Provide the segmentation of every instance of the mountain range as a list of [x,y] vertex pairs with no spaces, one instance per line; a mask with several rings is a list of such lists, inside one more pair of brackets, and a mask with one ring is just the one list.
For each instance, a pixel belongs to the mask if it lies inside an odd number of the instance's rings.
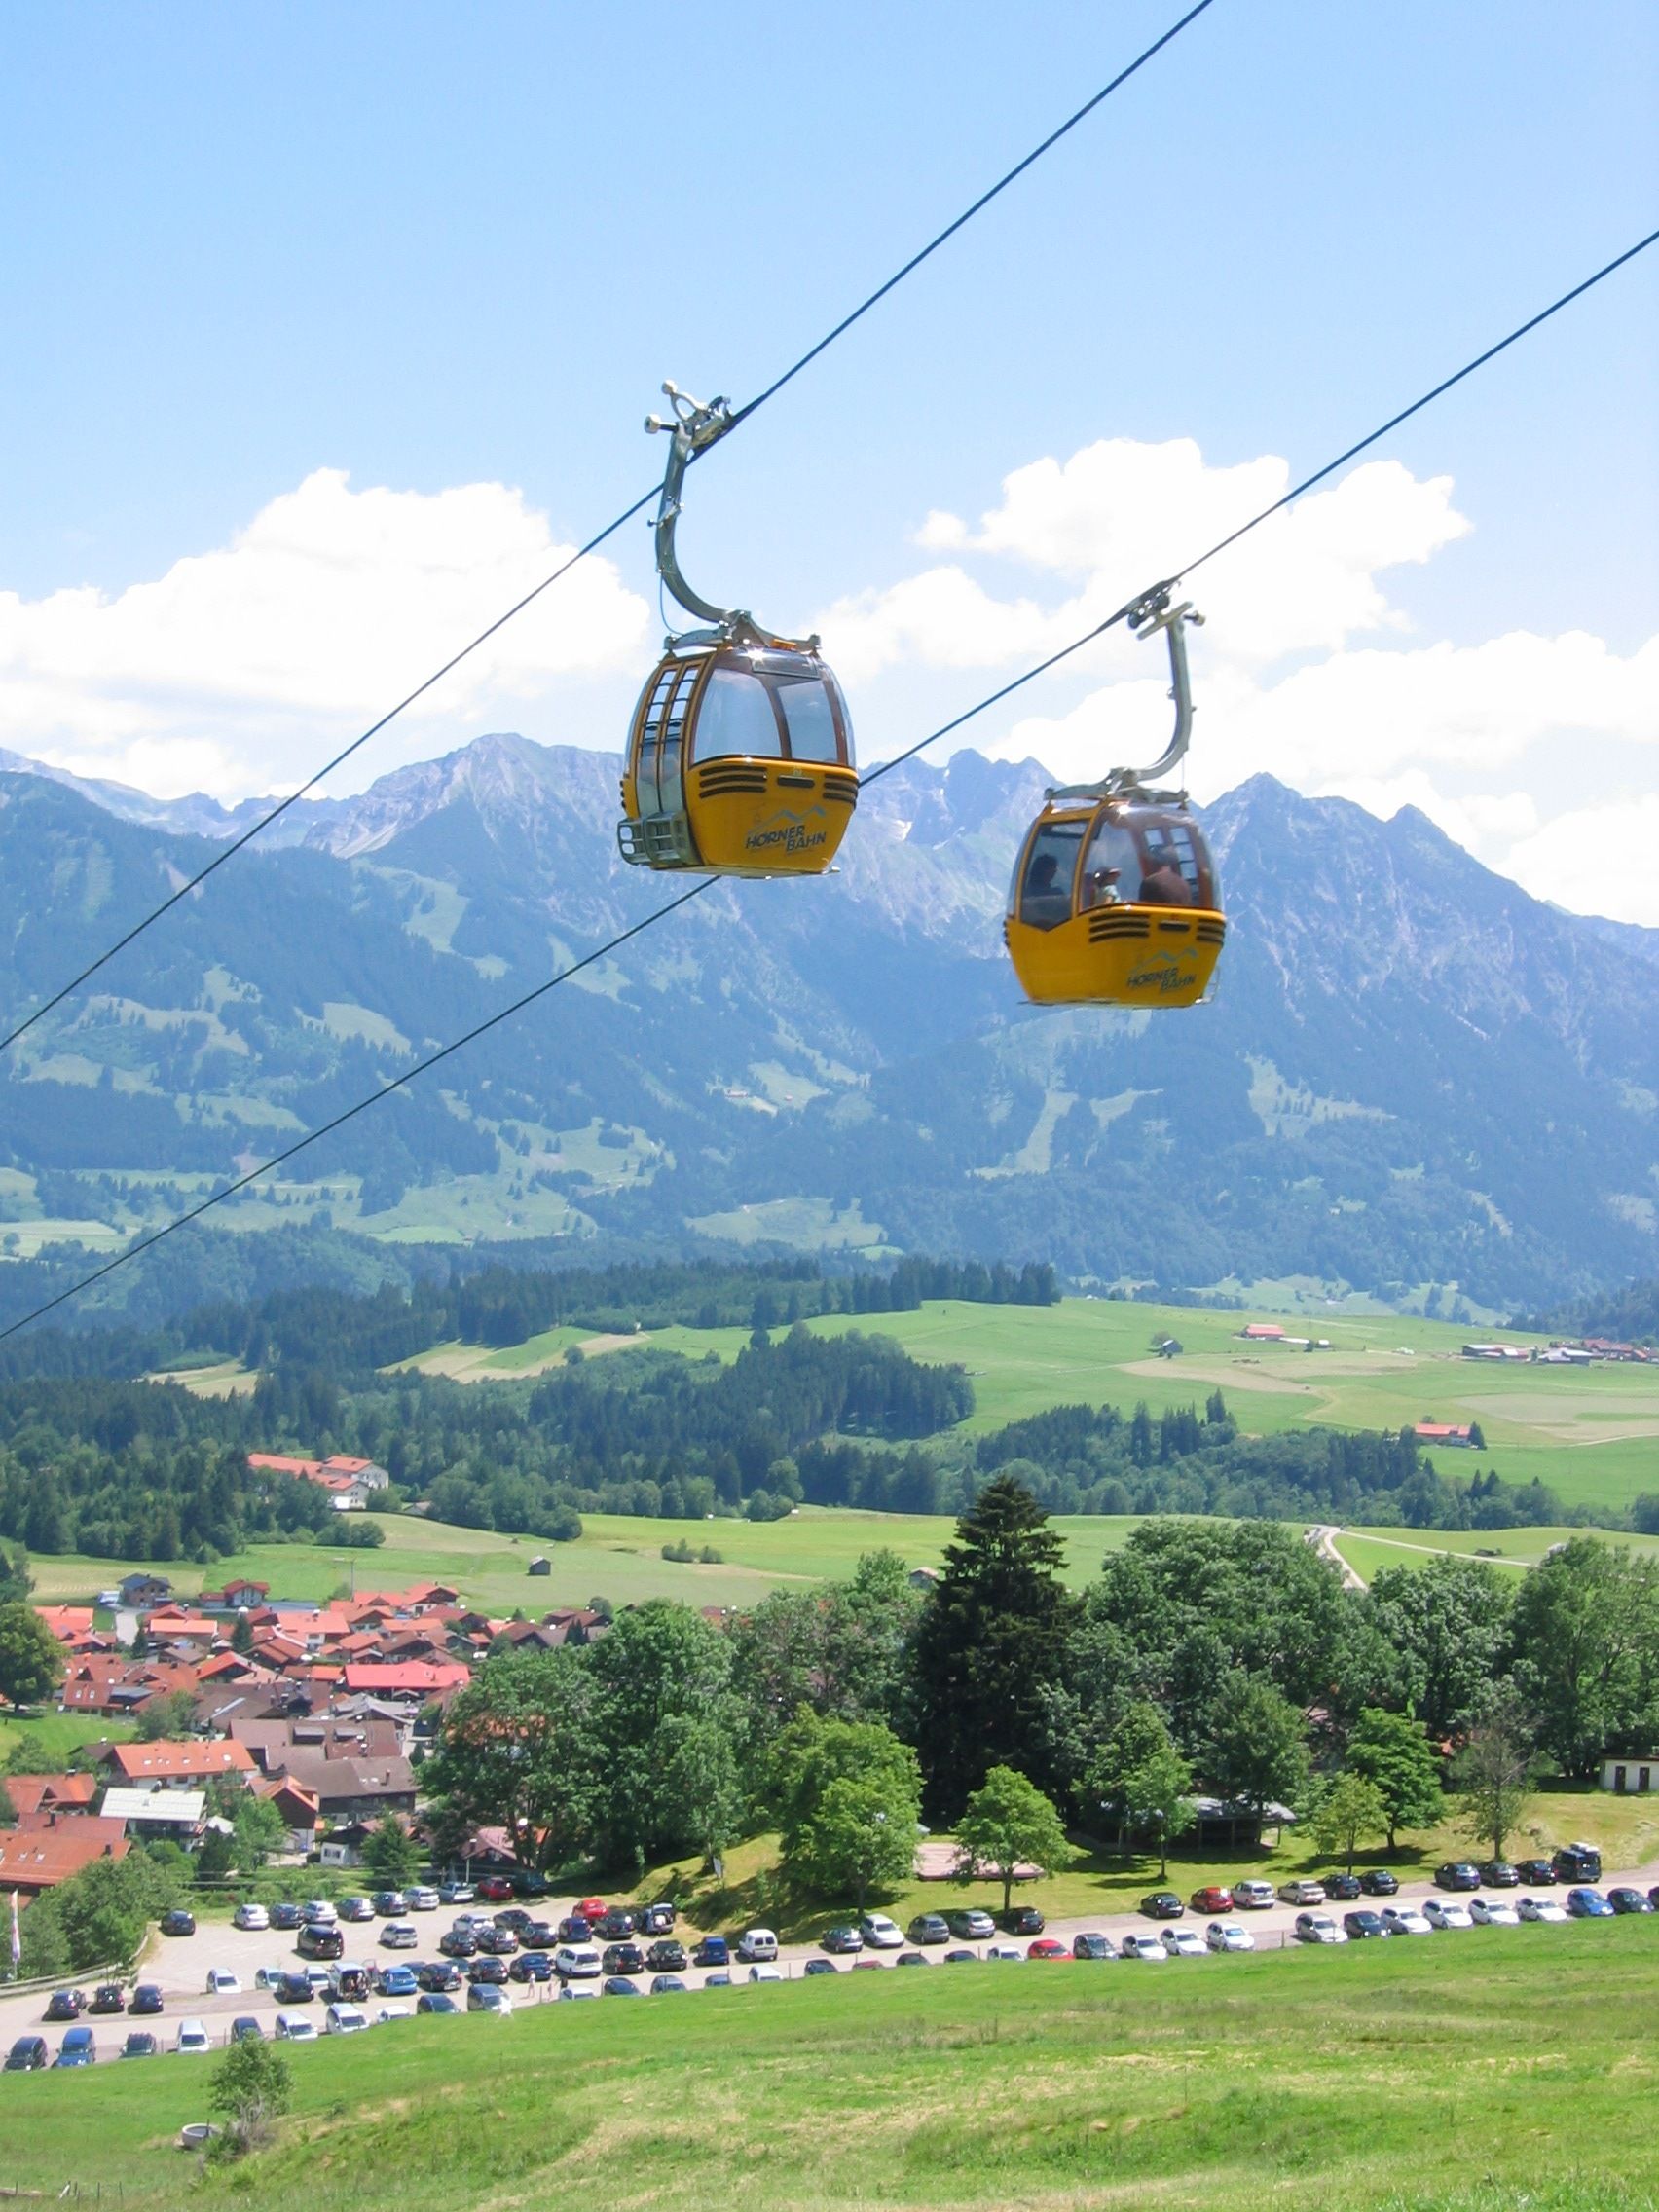
[[[963,751],[941,767],[912,761],[866,789],[836,874],[820,883],[720,884],[211,1216],[220,1235],[310,1223],[317,1235],[368,1237],[403,1270],[429,1246],[816,1247],[1044,1259],[1100,1288],[1346,1301],[1489,1317],[1653,1272],[1659,1240],[1659,933],[1565,914],[1484,868],[1413,809],[1389,821],[1256,777],[1206,811],[1231,924],[1214,1000],[1188,1014],[1026,1008],[1004,961],[999,924],[1010,863],[1048,774]],[[262,1160],[675,895],[677,882],[624,866],[615,847],[616,758],[498,734],[385,777],[357,797],[300,805],[36,1027],[0,1061],[0,1247],[14,1260],[0,1311],[33,1293],[32,1254],[69,1238],[109,1248]],[[94,784],[0,757],[0,1013],[29,1011],[258,813]]]

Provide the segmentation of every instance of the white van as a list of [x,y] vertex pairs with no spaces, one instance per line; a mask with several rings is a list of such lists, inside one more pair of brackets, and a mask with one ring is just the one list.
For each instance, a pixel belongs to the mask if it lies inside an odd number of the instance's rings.
[[752,1964],[776,1962],[779,1947],[776,1933],[764,1928],[755,1927],[745,1933],[738,1943],[737,1954],[741,1961]]
[[562,1980],[598,1978],[603,1971],[601,1951],[595,1946],[577,1943],[568,1943],[560,1946],[554,1955],[554,1971]]
[[332,2035],[344,2035],[367,2031],[367,2017],[359,2007],[348,2003],[335,2003],[326,2008],[324,2033]]
[[277,2013],[275,2032],[276,2040],[295,2042],[310,2042],[317,2039],[317,2031],[314,2023],[307,2014],[291,2011],[283,2011]]
[[200,2019],[186,2019],[180,2023],[175,2036],[174,2048],[176,2052],[188,2054],[206,2054],[211,2048],[207,2031]]

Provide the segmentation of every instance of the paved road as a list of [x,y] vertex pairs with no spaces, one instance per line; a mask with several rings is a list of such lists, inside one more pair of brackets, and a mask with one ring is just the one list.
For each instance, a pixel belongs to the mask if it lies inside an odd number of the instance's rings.
[[[130,2023],[154,2032],[168,2049],[182,2019],[201,2019],[216,2044],[223,2041],[234,2017],[251,2013],[271,2033],[278,2007],[253,1980],[261,1966],[302,1967],[292,1934],[237,1931],[225,1920],[203,1920],[192,1938],[153,1937],[146,1962],[136,1978],[161,1982],[166,1998],[166,2013]],[[345,1926],[347,1960],[365,1964],[403,1963],[437,1957],[437,1940],[456,1915],[450,1908],[412,1917],[423,1936],[418,1951],[386,1951],[378,1945],[380,1923]],[[55,2052],[65,2031],[64,2023],[44,2024],[45,1994],[0,1998],[0,2049],[24,2033],[41,2032]],[[1115,1937],[1155,1926],[1133,1911],[1050,1921],[1048,1933],[1067,1942],[1078,1933],[1095,1929]],[[1259,1949],[1294,1944],[1291,1935],[1298,1908],[1277,1903],[1270,1909],[1233,1916],[1251,1931]],[[88,2018],[105,2058],[118,2052],[129,2025],[126,2016]],[[1644,1890],[1659,1883],[1659,1860],[1644,1866],[1605,1873],[1601,1888],[1626,1883]],[[783,1945],[778,1965],[788,1977],[798,1977],[807,1959],[823,1956],[815,1944]],[[556,2001],[556,1985],[510,1985],[514,2009]],[[208,1971],[229,1968],[242,1983],[241,1993],[210,1997],[204,1992]],[[539,1899],[534,1908],[555,1921],[573,1907],[574,1898]],[[1402,1882],[1400,1902],[1437,1894],[1428,1881]],[[1225,1973],[1229,1962],[1223,1957],[1174,1964]],[[705,1971],[689,1968],[683,1977],[691,1989],[703,1985]],[[1450,1932],[1457,1941],[1479,1942],[1485,1930]],[[321,2033],[325,2006],[320,2001],[306,2009]],[[956,1897],[942,1885],[939,1910],[953,1909]],[[895,1953],[866,1952],[891,1970]],[[1202,1930],[1205,1918],[1189,1910],[1185,1924]],[[1541,1943],[1551,1939],[1548,1926],[1531,1931]],[[733,1980],[745,1978],[748,1970],[733,1966]],[[1349,1906],[1328,1907],[1338,1918]],[[852,1962],[842,1958],[835,1963],[845,1972]],[[371,2014],[379,1999],[371,1999],[365,2008]],[[481,1901],[471,1910],[495,1910]]]

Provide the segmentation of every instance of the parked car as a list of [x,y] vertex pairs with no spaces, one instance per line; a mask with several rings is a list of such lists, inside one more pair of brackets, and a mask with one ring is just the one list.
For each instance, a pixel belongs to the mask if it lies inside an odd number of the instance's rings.
[[1206,1949],[1214,1954],[1251,1952],[1255,1947],[1255,1939],[1249,1931],[1237,1923],[1213,1920],[1206,1929],[1204,1938]]
[[337,1924],[338,1915],[334,1902],[327,1899],[314,1899],[306,1902],[301,1908],[300,1921],[302,1926],[333,1927]]
[[655,1937],[673,1936],[678,1916],[677,1906],[666,1900],[660,1900],[645,1907],[640,1916],[639,1933]]
[[1171,1927],[1163,1930],[1161,1939],[1167,1955],[1172,1958],[1201,1958],[1207,1954],[1207,1944],[1195,1929]]
[[193,1913],[183,1908],[174,1908],[164,1914],[159,1924],[161,1934],[169,1936],[189,1936],[197,1933],[197,1923]]
[[96,2059],[95,2038],[92,2029],[84,2025],[69,2028],[62,2041],[55,2065],[59,2068],[69,2069],[92,2065]]
[[1567,1915],[1573,1918],[1614,1917],[1614,1908],[1599,1890],[1588,1886],[1576,1886],[1568,1890],[1565,1902]]
[[405,1893],[407,1910],[411,1912],[424,1912],[436,1910],[443,1901],[438,1891],[427,1887],[417,1887]]
[[461,1970],[447,1959],[419,1965],[415,1970],[418,1986],[424,1991],[442,1994],[458,1990],[462,1986],[463,1978]]
[[414,1969],[407,1965],[400,1964],[382,1968],[377,1977],[378,1993],[384,1997],[402,1998],[414,1998],[419,1992],[420,1985]]
[[337,1909],[338,1919],[352,1924],[360,1924],[372,1921],[376,1916],[374,1904],[367,1896],[349,1896],[340,1899]]
[[611,1906],[594,1925],[594,1936],[607,1942],[630,1939],[637,1934],[636,1918],[633,1912],[618,1906]]
[[401,1917],[411,1908],[404,1893],[396,1890],[384,1890],[372,1894],[371,1900],[374,1911],[383,1918],[393,1919]]
[[982,1941],[990,1939],[995,1934],[995,1924],[988,1913],[977,1907],[948,1912],[945,1916],[947,1927],[951,1936],[961,1941]]
[[[686,1993],[687,1984],[677,1972],[660,1972],[652,1977],[649,1987],[649,1993],[654,1996],[668,1994]],[[836,1972],[832,1963],[827,1960],[813,1960],[806,1963],[806,1972]]]
[[528,1985],[549,1983],[555,1978],[551,1954],[544,1950],[527,1950],[520,1952],[511,1963],[508,1972],[510,1980]]
[[1294,1879],[1282,1882],[1277,1893],[1279,1901],[1304,1907],[1320,1905],[1325,1902],[1327,1894],[1322,1884],[1310,1879]]
[[1251,1910],[1271,1908],[1276,1900],[1272,1885],[1264,1879],[1249,1879],[1233,1885],[1234,1910]]
[[538,1898],[547,1895],[551,1886],[546,1876],[533,1868],[520,1868],[512,1875],[512,1887],[516,1896],[531,1898]]
[[1470,1862],[1448,1862],[1436,1868],[1433,1879],[1438,1888],[1452,1892],[1465,1893],[1477,1891],[1480,1887],[1482,1878],[1480,1868]]
[[1306,1911],[1298,1914],[1293,1931],[1296,1939],[1303,1942],[1323,1945],[1346,1943],[1348,1939],[1345,1930],[1339,1927],[1330,1914],[1316,1911]]
[[730,1963],[729,1947],[724,1937],[718,1935],[709,1935],[701,1938],[694,1947],[691,1956],[693,1965],[698,1967],[725,1969]]
[[1083,1961],[1102,1961],[1115,1959],[1116,1952],[1110,1938],[1102,1933],[1085,1932],[1074,1936],[1071,1947],[1072,1958]]
[[1369,1896],[1390,1898],[1398,1896],[1399,1882],[1394,1873],[1385,1868],[1374,1868],[1362,1873],[1359,1878],[1362,1891]]
[[317,2040],[317,2030],[314,2022],[306,2014],[290,2010],[282,2010],[277,2013],[275,2028],[276,2040],[296,2043],[308,2042]]
[[1344,1915],[1343,1928],[1350,1940],[1358,1940],[1386,1937],[1390,1932],[1379,1913],[1373,1909],[1366,1908],[1347,1912]]
[[140,2030],[135,2030],[129,2033],[118,2055],[124,2059],[156,2056],[160,2050],[159,2040],[152,2032]]
[[597,1979],[604,1971],[600,1950],[592,1944],[562,1944],[554,1956],[554,1970],[562,1980]]
[[1587,1842],[1579,1841],[1559,1849],[1553,1854],[1551,1862],[1556,1878],[1563,1883],[1591,1885],[1601,1882],[1603,1868],[1601,1853],[1597,1847]]
[[440,1953],[446,1957],[456,1959],[469,1959],[476,1954],[478,1947],[476,1936],[471,1927],[458,1927],[446,1931],[439,1938],[437,1947]]
[[509,1969],[505,1960],[485,1956],[472,1961],[464,1972],[468,1986],[505,1987],[509,1979]]
[[608,1974],[631,1975],[645,1972],[646,1967],[646,1955],[640,1945],[632,1941],[612,1943],[605,1948],[603,1959],[604,1972]]
[[1327,1901],[1350,1902],[1358,1899],[1363,1893],[1361,1882],[1356,1875],[1346,1872],[1340,1872],[1325,1878],[1324,1885]]
[[371,2020],[371,2025],[383,2025],[411,2016],[411,2007],[405,2004],[384,2004],[377,2007],[373,2012]]
[[355,2003],[365,2001],[371,1992],[372,1978],[370,1968],[358,1963],[342,1961],[336,1965],[329,1978],[329,1991],[331,1996]]
[[364,2011],[355,2004],[341,2002],[329,2006],[324,2013],[323,2033],[330,2035],[349,2035],[367,2031],[368,2021]]
[[476,1983],[468,1988],[465,2009],[468,2012],[481,2012],[497,2017],[510,2016],[512,2009],[511,1999],[504,1989],[493,1985]]
[[978,1954],[970,1949],[957,1947],[946,1950],[940,1962],[947,1964],[980,1964]]
[[296,1949],[299,1956],[309,1960],[333,1960],[342,1957],[344,1946],[344,1936],[337,1927],[314,1924],[308,1924],[301,1928],[296,1938]]
[[1548,1898],[1537,1898],[1528,1895],[1521,1898],[1516,1904],[1520,1921],[1554,1924],[1566,1923],[1569,1916],[1565,1906],[1558,1900]]
[[411,1921],[387,1921],[380,1931],[379,1943],[386,1949],[417,1949],[420,1943],[419,1932]]
[[552,1951],[560,1939],[555,1924],[545,1919],[529,1920],[518,1932],[521,1947]]
[[737,1956],[740,1962],[748,1964],[775,1962],[778,1954],[778,1939],[775,1933],[766,1928],[755,1927],[746,1931],[737,1944]]
[[487,1955],[498,1957],[510,1957],[520,1948],[517,1933],[511,1928],[497,1927],[489,1924],[480,1926],[475,1923],[472,1931],[477,1950]]
[[680,1974],[684,1971],[687,1961],[685,1949],[679,1939],[672,1936],[664,1936],[652,1942],[645,1953],[645,1963],[648,1970],[658,1973]]
[[269,1910],[269,1922],[273,1931],[292,1932],[302,1924],[302,1906],[291,1900],[282,1900],[272,1905]]
[[1206,1915],[1224,1915],[1234,1910],[1234,1896],[1230,1886],[1212,1885],[1196,1890],[1188,1901],[1195,1912]]
[[1474,1924],[1467,1906],[1454,1899],[1432,1898],[1425,1900],[1421,1909],[1431,1928],[1441,1931],[1468,1928]]
[[43,2017],[49,2022],[72,2022],[77,2020],[86,2009],[85,1993],[78,1989],[59,1989],[51,1994]]
[[1119,1956],[1123,1961],[1165,1961],[1170,1956],[1158,1936],[1150,1933],[1131,1932],[1123,1936],[1120,1943]]
[[1025,1937],[1041,1935],[1046,1930],[1046,1919],[1040,1909],[1031,1905],[1014,1906],[1002,1916],[1002,1925],[1009,1935]]
[[590,1897],[577,1901],[574,1908],[575,1912],[589,1921],[595,1927],[608,1909],[604,1900],[596,1897]]
[[180,2022],[175,2034],[173,2048],[175,2053],[189,2055],[207,2055],[212,2046],[204,2024],[201,2019],[188,2018]]
[[1409,1904],[1385,1907],[1380,1916],[1390,1936],[1431,1936],[1434,1930],[1421,1911]]
[[593,1927],[584,1915],[578,1912],[565,1916],[558,1924],[557,1938],[559,1942],[586,1943],[592,1938]]
[[282,1974],[271,1991],[284,2007],[313,2003],[317,1992],[308,1972],[290,1972]]
[[461,2009],[452,1996],[439,1992],[424,1992],[417,2000],[416,2008],[417,2013],[451,2015],[458,2014]]
[[125,2011],[127,2003],[126,1993],[120,1983],[106,1982],[96,1987],[88,2007],[89,2013],[102,2015],[119,2014]]
[[46,2040],[38,2035],[25,2035],[15,2040],[5,2059],[3,2071],[22,2072],[47,2069],[51,2062],[50,2052]]
[[492,1875],[481,1879],[476,1886],[476,1895],[480,1899],[495,1902],[508,1902],[513,1897],[512,1881],[503,1875]]
[[[723,1970],[708,1972],[703,1986],[707,1989],[716,1987],[728,1988],[732,1986],[730,1972]],[[561,1995],[591,1995],[590,1991],[577,1991],[568,1987]],[[878,1962],[860,1960],[857,1965],[876,1965]]]
[[1477,1925],[1497,1926],[1518,1926],[1520,1918],[1516,1904],[1506,1899],[1476,1897],[1470,1900],[1468,1908],[1472,1922]]
[[1651,1912],[1654,1908],[1646,1893],[1639,1889],[1626,1886],[1616,1886],[1606,1892],[1607,1900],[1617,1914],[1635,1914]]
[[[988,1945],[984,1954],[986,1960],[1002,1963],[1025,1963],[1025,1953],[1017,1943],[999,1940]],[[862,1966],[877,1966],[877,1961],[863,1960],[858,1963]]]
[[163,1992],[158,1984],[147,1982],[136,1986],[133,1991],[129,2009],[131,2016],[162,2014],[164,2009]]
[[224,1968],[210,1968],[205,1978],[205,1993],[212,1996],[241,1993],[241,1984],[239,1976],[231,1970]]
[[875,1949],[898,1949],[903,1946],[903,1934],[890,1917],[879,1913],[865,1913],[859,1923],[859,1931],[866,1946]]
[[[1045,1961],[1068,1960],[1071,1956],[1070,1948],[1057,1938],[1044,1936],[1032,1940],[1027,1946],[1027,1957],[1032,1960]],[[914,1953],[904,1956],[917,1956],[919,1963],[927,1963]]]
[[1483,1884],[1487,1887],[1500,1889],[1514,1889],[1521,1885],[1521,1876],[1516,1866],[1500,1859],[1493,1859],[1482,1863],[1480,1870]]
[[907,1926],[906,1936],[911,1943],[926,1946],[942,1946],[950,1940],[950,1932],[943,1915],[929,1912],[915,1915]]
[[1164,1890],[1148,1894],[1140,1901],[1139,1909],[1143,1916],[1160,1921],[1171,1921],[1183,1918],[1186,1908],[1179,1897],[1171,1891]]
[[439,1903],[445,1905],[473,1903],[478,1894],[473,1885],[467,1882],[452,1882],[441,1884],[438,1890]]
[[244,1901],[238,1906],[233,1916],[232,1926],[238,1930],[245,1932],[260,1932],[268,1930],[271,1925],[271,1913],[265,1905],[254,1901]]
[[525,1931],[534,1924],[534,1916],[521,1905],[513,1905],[498,1911],[490,1917],[490,1925],[510,1930],[522,1941]]
[[1555,1885],[1558,1879],[1550,1859],[1530,1858],[1518,1862],[1516,1869],[1522,1885],[1529,1887],[1545,1887]]

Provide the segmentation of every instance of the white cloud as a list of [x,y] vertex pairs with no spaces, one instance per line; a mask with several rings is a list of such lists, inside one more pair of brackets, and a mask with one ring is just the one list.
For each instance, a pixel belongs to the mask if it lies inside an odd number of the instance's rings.
[[[0,744],[86,774],[115,777],[166,796],[200,788],[228,798],[296,781],[321,755],[381,714],[570,554],[519,493],[499,484],[473,484],[429,495],[377,488],[354,493],[344,471],[319,469],[264,508],[227,546],[178,561],[164,576],[110,596],[89,589],[64,590],[33,603],[0,592]],[[641,659],[648,620],[646,602],[623,588],[611,564],[593,556],[449,677],[393,750],[403,758],[521,706],[560,680],[590,675]],[[364,772],[388,764],[383,749]]]
[[1511,848],[1505,870],[1534,895],[1579,912],[1603,914],[1659,929],[1659,871],[1653,861],[1659,846],[1659,793],[1649,792],[1631,800],[1578,807],[1558,815]]

